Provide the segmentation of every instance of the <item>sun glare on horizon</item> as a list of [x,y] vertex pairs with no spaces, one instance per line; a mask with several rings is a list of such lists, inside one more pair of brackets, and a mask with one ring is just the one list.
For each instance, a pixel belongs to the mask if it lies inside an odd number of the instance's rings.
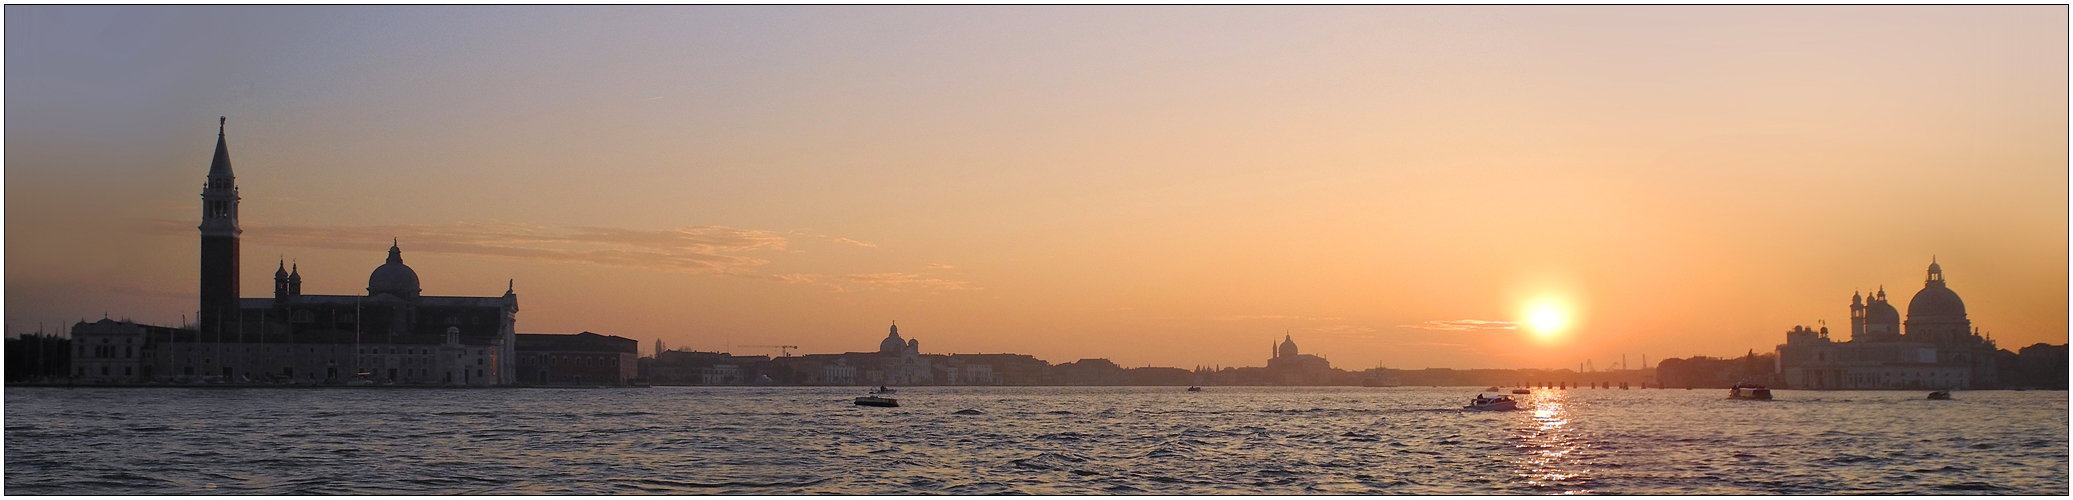
[[1549,339],[1567,330],[1571,323],[1571,313],[1563,303],[1551,300],[1543,300],[1528,305],[1523,323],[1527,330],[1542,339]]

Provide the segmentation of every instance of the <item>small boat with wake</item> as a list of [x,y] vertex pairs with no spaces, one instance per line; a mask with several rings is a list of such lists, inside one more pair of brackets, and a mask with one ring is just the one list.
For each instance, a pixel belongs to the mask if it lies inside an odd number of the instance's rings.
[[1953,399],[1949,390],[1940,390],[1929,393],[1927,397],[1928,400],[1950,400]]
[[1760,385],[1745,383],[1739,383],[1732,387],[1728,398],[1736,400],[1762,400],[1767,401],[1773,399],[1769,389]]
[[1517,403],[1515,399],[1509,396],[1486,397],[1479,394],[1470,404],[1463,408],[1467,410],[1488,411],[1508,411],[1517,409]]

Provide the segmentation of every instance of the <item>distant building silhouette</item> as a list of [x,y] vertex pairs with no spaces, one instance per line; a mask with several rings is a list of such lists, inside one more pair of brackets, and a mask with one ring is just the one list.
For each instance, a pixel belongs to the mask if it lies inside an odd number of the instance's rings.
[[[266,383],[362,383],[452,385],[504,385],[518,383],[517,297],[510,283],[501,297],[422,296],[418,273],[403,262],[399,243],[392,241],[386,260],[369,274],[365,295],[304,295],[302,274],[284,260],[278,263],[271,297],[239,298],[240,267],[238,214],[240,199],[227,148],[226,119],[219,119],[219,133],[201,197],[199,306],[194,329],[150,326],[106,320],[74,324],[72,331],[108,345],[108,349],[74,349],[72,376],[113,383],[205,381]],[[536,335],[534,344],[561,350],[590,339],[579,334],[566,341],[550,341]],[[585,383],[604,383],[608,377],[592,375]],[[626,360],[624,369],[630,373],[634,362]]]
[[1851,339],[1842,343],[1831,340],[1825,327],[1817,329],[1799,326],[1787,332],[1786,343],[1777,347],[1777,372],[1787,387],[1813,389],[1891,389],[1984,388],[2000,386],[1996,344],[1972,327],[1960,296],[1948,287],[1941,266],[1932,260],[1927,270],[1924,287],[1910,301],[1905,323],[1888,300],[1882,287],[1867,299],[1853,294],[1851,306]]
[[669,385],[734,385],[743,384],[900,386],[905,385],[1047,385],[1063,383],[1050,364],[1026,354],[925,354],[920,352],[918,339],[903,338],[894,324],[874,351],[833,354],[810,354],[772,358],[767,356],[739,356],[720,352],[665,351],[642,364],[642,376],[654,384]]
[[368,378],[402,382],[483,385],[507,384],[514,381],[516,296],[510,288],[499,297],[422,297],[418,274],[403,262],[399,245],[392,242],[386,261],[370,273],[366,295],[303,295],[303,276],[282,262],[275,273],[272,297],[238,298],[239,268],[237,212],[240,202],[227,147],[224,118],[220,120],[218,137],[203,193],[201,291],[196,340],[168,349],[159,360],[145,360],[153,375],[214,376],[235,380],[267,379],[338,380],[368,372]]
[[622,337],[583,332],[575,334],[516,334],[517,369],[522,382],[541,385],[624,385],[638,377],[638,341]]
[[1297,344],[1292,340],[1292,335],[1285,334],[1284,342],[1274,347],[1274,356],[1269,359],[1266,370],[1276,382],[1285,385],[1326,385],[1332,383],[1333,371],[1329,362],[1320,356],[1300,354]]

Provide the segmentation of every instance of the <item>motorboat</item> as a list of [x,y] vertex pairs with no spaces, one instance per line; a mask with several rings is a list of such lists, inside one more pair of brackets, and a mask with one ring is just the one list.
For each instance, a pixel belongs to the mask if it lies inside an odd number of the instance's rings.
[[1512,394],[1519,395],[1527,395],[1533,393],[1530,389],[1514,389],[1510,391]]
[[1728,398],[1739,400],[1773,400],[1772,395],[1769,389],[1763,386],[1754,384],[1741,383],[1732,387]]
[[1491,386],[1486,388],[1485,392],[1496,392],[1500,390],[1500,388],[1495,386]]
[[884,386],[879,387],[871,390],[864,396],[855,397],[854,404],[860,406],[889,407],[899,407],[897,399],[887,396],[895,391]]
[[856,397],[854,401],[854,405],[861,406],[886,407],[899,407],[898,403],[896,399],[889,397],[885,397],[875,393],[869,395]]
[[1201,392],[1204,390],[1199,386],[1192,386],[1187,389],[1188,392]]
[[1946,390],[1940,390],[1929,393],[1927,397],[1928,400],[1951,400],[1952,398],[1950,391]]
[[1507,411],[1517,409],[1517,403],[1515,399],[1509,396],[1485,397],[1479,394],[1470,404],[1463,408],[1467,410],[1490,411]]

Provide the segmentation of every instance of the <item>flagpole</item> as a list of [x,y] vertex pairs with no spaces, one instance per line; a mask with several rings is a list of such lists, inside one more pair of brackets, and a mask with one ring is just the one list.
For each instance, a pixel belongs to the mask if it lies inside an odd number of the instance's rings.
[[[243,336],[245,324],[245,319],[243,316],[245,310],[240,306],[239,321],[239,326],[237,335],[241,348],[244,341]],[[250,360],[250,356],[241,356],[241,360],[240,365],[248,365]]]
[[363,354],[360,350],[360,345],[362,329],[364,322],[364,318],[361,301],[356,298],[356,312],[354,353],[355,359],[353,364],[355,377],[359,371],[359,366],[362,362]]

